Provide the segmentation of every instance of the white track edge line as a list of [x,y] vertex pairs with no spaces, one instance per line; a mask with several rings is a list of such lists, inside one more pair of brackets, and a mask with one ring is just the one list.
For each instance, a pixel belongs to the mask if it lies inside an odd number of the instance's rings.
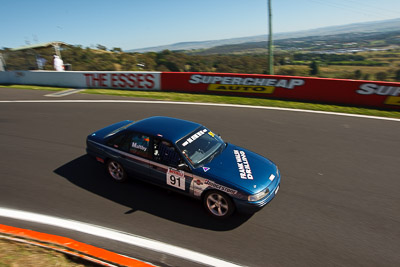
[[59,227],[66,229],[80,232],[121,242],[158,252],[168,254],[194,262],[212,266],[231,267],[235,267],[242,266],[210,256],[187,249],[165,243],[147,238],[123,232],[116,230],[90,224],[46,215],[39,214],[0,207],[0,216],[14,219],[27,221]]
[[297,112],[310,113],[342,116],[351,117],[372,119],[392,121],[400,121],[400,119],[383,117],[365,115],[334,112],[322,111],[287,108],[274,107],[258,106],[231,104],[208,103],[186,102],[164,101],[160,101],[128,100],[0,100],[0,103],[127,103],[150,104],[165,104],[188,105],[211,106],[230,107],[241,108],[260,109],[271,110],[286,111]]

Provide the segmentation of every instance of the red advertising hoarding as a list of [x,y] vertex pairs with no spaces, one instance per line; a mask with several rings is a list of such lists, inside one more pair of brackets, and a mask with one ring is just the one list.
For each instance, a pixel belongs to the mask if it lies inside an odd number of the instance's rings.
[[167,91],[171,91],[214,94],[222,94],[240,96],[248,96],[264,98],[272,98],[303,101],[371,107],[391,109],[400,109],[400,83],[350,80],[287,76],[269,75],[243,74],[209,73],[201,73],[163,72],[161,76],[161,89]]

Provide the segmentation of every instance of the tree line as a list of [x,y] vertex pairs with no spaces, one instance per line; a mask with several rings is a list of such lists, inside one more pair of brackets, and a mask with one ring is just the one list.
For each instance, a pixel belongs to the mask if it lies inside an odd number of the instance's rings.
[[[268,55],[262,54],[252,54],[236,55],[232,54],[202,55],[190,54],[184,51],[173,51],[165,50],[160,52],[134,53],[124,52],[119,48],[113,48],[108,50],[105,46],[97,45],[96,49],[79,46],[63,46],[61,52],[65,64],[75,71],[162,71],[185,72],[206,72],[235,73],[268,74]],[[365,56],[348,54],[282,53],[274,55],[275,69],[275,74],[282,75],[302,76],[302,75],[322,77],[320,67],[332,65],[375,66],[383,66],[388,63],[368,60]],[[42,70],[53,70],[53,57],[54,51],[50,48],[40,48],[31,50],[15,51],[8,49],[0,50],[6,60],[6,70],[27,70],[38,69],[37,62],[39,58],[44,62]],[[400,81],[400,70],[393,70],[389,73],[382,71],[377,78],[363,74],[361,70],[356,70],[345,77],[337,77],[335,78],[368,79],[391,80]],[[295,66],[302,65],[302,72]],[[284,66],[292,66],[285,69]]]

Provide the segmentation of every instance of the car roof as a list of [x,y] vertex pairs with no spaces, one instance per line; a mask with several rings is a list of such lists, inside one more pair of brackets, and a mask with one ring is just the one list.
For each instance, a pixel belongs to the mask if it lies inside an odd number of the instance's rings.
[[155,117],[150,117],[136,122],[127,128],[128,130],[133,131],[137,131],[146,134],[154,136],[160,136],[174,143],[203,125],[197,123],[185,120],[169,117],[157,116]]

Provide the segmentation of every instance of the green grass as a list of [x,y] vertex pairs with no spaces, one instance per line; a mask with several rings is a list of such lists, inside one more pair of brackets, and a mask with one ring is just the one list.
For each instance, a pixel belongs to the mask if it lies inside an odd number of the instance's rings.
[[[396,118],[400,118],[400,111],[390,111],[365,108],[352,107],[301,102],[267,99],[243,97],[227,96],[216,95],[198,94],[168,92],[148,91],[134,91],[122,90],[100,89],[88,89],[80,93],[91,94],[110,95],[127,97],[169,101],[191,102],[202,103],[219,103],[245,105],[258,106],[275,107],[297,109],[321,111],[355,114],[373,116]],[[57,91],[66,90],[68,88],[46,87],[23,85],[14,85],[10,86],[1,86],[3,87],[19,89],[33,89]]]
[[72,267],[94,267],[98,265],[79,259],[81,258],[70,257],[65,254],[48,249],[32,245],[9,240],[0,238],[0,267],[14,267],[22,266],[26,267],[47,266]]
[[41,90],[54,91],[60,91],[67,90],[67,88],[55,87],[38,86],[32,85],[12,85],[8,86],[0,85],[0,88],[6,88],[23,89]]

